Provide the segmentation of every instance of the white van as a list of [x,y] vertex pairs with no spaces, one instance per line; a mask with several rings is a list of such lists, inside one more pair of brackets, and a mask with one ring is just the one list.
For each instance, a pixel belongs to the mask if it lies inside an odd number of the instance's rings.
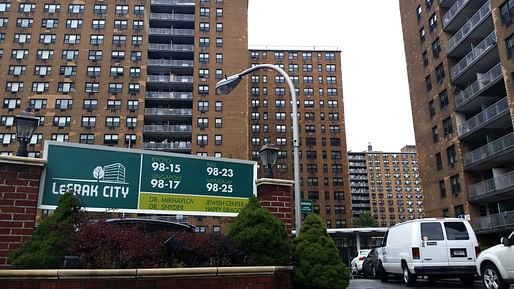
[[385,234],[381,247],[377,248],[379,260],[379,276],[384,283],[390,274],[402,275],[406,286],[415,286],[417,276],[427,276],[431,279],[446,277],[459,277],[464,285],[469,286],[473,284],[476,272],[475,262],[479,252],[478,242],[475,234],[470,224],[466,220],[458,218],[429,218],[408,221],[391,227]]

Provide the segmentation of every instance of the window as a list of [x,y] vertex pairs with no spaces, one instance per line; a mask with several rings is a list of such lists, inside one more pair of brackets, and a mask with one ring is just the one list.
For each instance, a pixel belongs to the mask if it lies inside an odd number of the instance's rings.
[[200,16],[205,17],[209,17],[210,15],[210,8],[205,7],[201,7],[200,10]]
[[88,144],[94,144],[94,134],[80,134],[79,143]]
[[223,54],[221,53],[217,53],[216,56],[216,63],[220,64],[223,63]]
[[418,21],[420,20],[422,13],[422,8],[420,4],[416,9],[416,16]]
[[40,34],[39,41],[39,43],[44,44],[52,44],[56,42],[56,35],[54,34],[46,34],[42,33],[44,34]]
[[131,40],[131,44],[134,46],[138,46],[143,44],[143,36],[141,35],[133,35]]
[[[440,39],[438,38],[431,44],[433,56],[434,58],[438,58],[441,51],[442,51],[440,41]],[[428,59],[427,60],[427,65],[428,63]],[[428,58],[428,56],[426,57]]]
[[104,144],[107,145],[113,145],[118,144],[119,138],[118,134],[105,134],[104,137]]
[[221,8],[217,8],[216,11],[216,17],[222,17],[223,15],[223,9]]
[[122,92],[123,88],[123,84],[121,83],[109,83],[108,90],[109,93],[113,94],[117,94]]
[[108,100],[107,103],[107,109],[111,111],[111,112],[115,112],[120,110],[121,108],[121,100]]
[[303,64],[302,67],[304,72],[312,72],[312,64]]
[[111,66],[110,69],[110,74],[108,74],[112,77],[118,77],[123,76],[124,72],[124,67],[118,66],[114,66],[116,67]]
[[430,74],[426,76],[425,81],[426,87],[426,91],[430,91],[432,88],[431,76]]
[[84,9],[84,5],[82,4],[70,4],[68,7],[68,13],[73,14],[78,14],[83,13]]
[[89,50],[88,55],[88,59],[94,61],[102,60],[103,56],[103,51],[99,50]]
[[9,68],[9,73],[7,74],[17,76],[24,75],[26,71],[26,66],[24,65],[10,65]]
[[439,142],[439,135],[437,126],[433,126],[435,127],[432,127],[432,131],[433,141],[435,143]]
[[31,3],[20,3],[19,6],[19,10],[17,11],[24,13],[33,13],[35,11],[36,7],[36,5]]
[[130,77],[136,79],[140,78],[141,72],[141,68],[137,67],[131,67],[129,71],[129,73]]
[[514,14],[514,1],[512,0],[506,0],[500,7],[500,11],[503,24],[508,25],[510,25],[512,22],[512,17]]
[[209,47],[210,45],[210,38],[208,37],[200,37],[199,44],[200,47]]
[[199,62],[204,64],[209,63],[209,53],[200,53],[199,56]]
[[73,108],[72,107],[73,101],[72,99],[57,99],[56,102],[56,109],[58,109],[62,111]]
[[129,6],[127,5],[116,5],[115,10],[116,15],[120,16],[125,15],[127,15],[129,10]]
[[57,91],[60,92],[67,93],[76,91],[75,90],[75,83],[73,82],[59,82]]
[[460,181],[459,175],[453,175],[455,176],[451,176],[450,179],[452,194],[457,194],[461,192]]
[[434,14],[431,14],[433,15],[429,17],[428,21],[429,27],[429,31],[432,32],[434,31],[437,25],[437,16],[435,12]]
[[82,116],[81,122],[81,126],[87,128],[92,128],[96,126],[96,117],[94,116]]
[[215,145],[222,145],[222,135],[215,135]]
[[132,129],[136,127],[137,125],[137,117],[127,117],[126,120],[126,127],[130,129]]
[[15,143],[16,138],[16,134],[12,133],[0,133],[0,143],[4,145],[13,144]]
[[77,29],[82,27],[83,21],[82,19],[67,19],[66,24],[66,28],[71,29]]
[[199,101],[198,104],[198,111],[203,112],[207,112],[209,107],[208,102],[209,101]]
[[469,240],[469,236],[466,228],[463,222],[444,222],[444,225],[447,237],[447,240]]
[[15,33],[14,36],[14,43],[24,44],[26,43],[30,43],[31,41],[31,34],[23,33]]
[[49,84],[48,82],[33,82],[32,85],[32,92],[40,93],[47,92],[48,92]]
[[424,27],[419,30],[419,34],[420,42],[424,42],[425,38],[425,32]]
[[450,137],[453,131],[452,121],[451,117],[448,117],[443,120],[443,125],[444,133],[445,137]]
[[127,104],[127,108],[130,112],[134,112],[138,110],[139,105],[139,101],[137,100],[128,100]]
[[20,108],[21,103],[21,99],[17,99],[11,98],[13,99],[7,98],[5,98],[3,104],[3,108],[5,108],[11,110],[18,108]]
[[54,116],[53,121],[53,126],[56,126],[60,128],[67,127],[69,127],[71,122],[71,117],[69,116]]
[[336,65],[334,64],[326,64],[326,72],[330,73],[332,72],[336,72]]
[[197,145],[204,146],[208,144],[208,137],[209,136],[201,134],[203,135],[197,135]]
[[11,5],[10,3],[0,3],[0,12],[6,12],[10,11]]
[[138,94],[140,91],[140,84],[138,83],[129,83],[128,88],[128,92],[133,95]]
[[216,101],[215,104],[215,111],[217,112],[221,112],[222,110],[222,102],[220,101]]
[[44,18],[46,19],[42,19],[41,26],[43,28],[49,29],[53,28],[57,28],[58,26],[58,19],[50,19]]
[[451,167],[455,167],[456,159],[456,150],[455,145],[452,145],[446,149],[447,153],[448,165]]
[[[112,39],[112,43],[113,45],[118,46],[125,45],[126,43],[126,35],[113,35]],[[101,39],[98,44],[104,43],[103,42],[103,35],[100,36],[102,36]]]
[[107,13],[107,5],[105,4],[95,4],[93,7],[93,13],[99,15],[103,15]]
[[208,128],[208,118],[204,117],[201,117],[197,119],[197,127],[201,129]]
[[105,27],[105,20],[103,19],[93,19],[92,24],[92,28],[95,29],[104,29]]
[[77,72],[77,66],[60,66],[60,75],[62,75],[66,77],[75,76],[76,76]]
[[222,32],[223,30],[223,23],[216,23],[216,32]]
[[31,99],[30,102],[30,106],[31,108],[36,110],[45,109],[47,105],[47,100],[45,99]]
[[98,105],[98,101],[95,99],[87,99],[83,101],[83,109],[87,111],[89,111],[96,110]]
[[134,8],[134,14],[139,16],[144,15],[144,6],[142,5],[135,5]]
[[140,51],[131,51],[131,61],[136,62],[137,62],[141,61],[142,57],[142,52]]
[[207,85],[199,85],[198,88],[198,93],[201,95],[205,95],[209,93],[209,86]]
[[439,222],[423,222],[425,223],[421,223],[421,235],[425,238],[430,241],[440,240],[444,240],[444,237],[441,225]]
[[118,128],[120,125],[120,117],[106,117],[105,124],[106,127],[109,128]]
[[27,59],[28,57],[28,49],[13,49],[11,53],[11,59],[18,59],[16,60]]
[[54,58],[54,52],[53,50],[43,49],[38,49],[37,52],[36,58],[39,60],[49,60]]
[[100,84],[97,82],[86,82],[85,85],[85,92],[90,94],[99,93],[100,91]]
[[7,27],[8,23],[8,18],[4,17],[1,17],[0,20],[0,28],[4,28]]
[[200,32],[209,32],[210,30],[210,23],[206,22],[200,22],[199,27]]
[[[18,18],[16,22],[16,27],[21,28],[28,28],[33,27],[33,22],[35,21],[31,18]],[[1,19],[6,19],[6,25],[7,23],[7,19],[5,18],[0,18],[0,23],[2,22]],[[2,27],[1,24],[0,27]]]
[[120,60],[124,60],[125,58],[125,51],[121,50],[114,50],[112,51],[111,52],[111,60],[119,61]]
[[14,93],[19,92],[23,92],[24,87],[24,83],[22,82],[12,82],[10,81],[6,83],[6,87],[5,91],[8,92]]
[[441,64],[437,66],[435,70],[436,74],[436,79],[438,83],[442,83],[444,79],[445,75],[444,67],[442,63]]
[[79,51],[77,50],[63,50],[61,55],[62,59],[66,60],[71,61],[78,59],[79,53]]
[[142,20],[133,20],[133,30],[139,31],[143,29],[144,25],[144,21]]
[[441,170],[442,168],[442,160],[441,153],[436,153],[435,158],[436,162],[436,166],[437,170]]
[[216,47],[218,48],[222,48],[223,46],[223,39],[221,38],[216,38]]

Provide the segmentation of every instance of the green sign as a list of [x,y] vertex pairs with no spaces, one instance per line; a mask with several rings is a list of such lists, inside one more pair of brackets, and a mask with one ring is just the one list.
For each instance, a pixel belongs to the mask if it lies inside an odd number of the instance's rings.
[[248,202],[248,198],[256,193],[255,179],[257,171],[256,162],[250,161],[205,157],[149,151],[46,141],[45,146],[44,157],[47,163],[40,194],[39,207],[45,209],[54,209],[61,195],[68,191],[73,192],[81,201],[84,208],[91,211],[107,211],[164,214],[179,214],[221,216],[235,216]]
[[300,204],[301,212],[302,213],[312,213],[313,211],[313,204],[312,200],[304,199],[306,200],[301,200]]

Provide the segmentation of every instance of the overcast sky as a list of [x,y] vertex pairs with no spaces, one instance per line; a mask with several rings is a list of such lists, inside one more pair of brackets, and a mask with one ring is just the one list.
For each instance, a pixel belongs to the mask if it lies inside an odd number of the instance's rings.
[[406,144],[415,145],[409,94],[398,0],[249,0],[249,45],[310,46],[326,46],[337,47],[342,53],[342,67],[347,146],[348,150],[357,151],[367,150],[367,142],[371,142],[375,151],[398,151]]

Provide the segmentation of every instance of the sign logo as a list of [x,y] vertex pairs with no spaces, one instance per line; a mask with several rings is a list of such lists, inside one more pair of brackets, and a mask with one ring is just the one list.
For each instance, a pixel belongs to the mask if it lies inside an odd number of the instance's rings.
[[126,167],[120,163],[115,163],[103,166],[96,166],[92,171],[92,177],[95,179],[82,179],[60,178],[52,178],[52,194],[57,195],[62,195],[68,192],[72,192],[76,195],[84,197],[90,197],[117,198],[127,199],[130,191],[129,183],[125,182]]

